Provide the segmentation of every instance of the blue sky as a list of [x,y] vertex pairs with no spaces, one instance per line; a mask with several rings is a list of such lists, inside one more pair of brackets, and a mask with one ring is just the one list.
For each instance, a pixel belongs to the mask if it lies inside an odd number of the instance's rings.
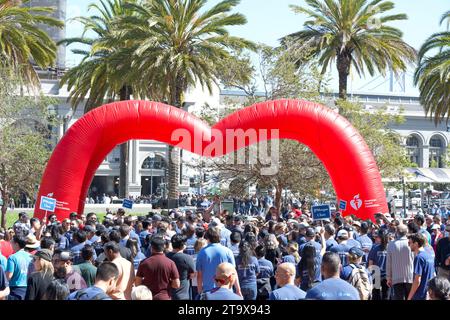
[[[229,28],[233,35],[244,37],[255,42],[259,42],[274,46],[278,44],[278,39],[288,34],[302,29],[306,16],[293,13],[289,7],[290,4],[303,5],[304,0],[241,0],[235,11],[242,13],[247,17],[248,23],[243,26]],[[404,40],[415,48],[419,48],[422,43],[433,33],[443,30],[446,26],[439,26],[439,21],[442,14],[450,9],[450,0],[393,0],[395,7],[392,13],[407,13],[409,20],[389,24],[402,30],[404,34]],[[353,75],[349,81],[349,89],[355,91],[387,92],[389,89],[388,82],[383,79],[374,79],[367,77],[362,80]],[[67,19],[69,20],[74,17],[87,14],[88,4],[98,2],[94,0],[67,0]],[[67,37],[77,36],[81,34],[82,26],[75,22],[68,22],[66,32]],[[417,94],[417,90],[412,85],[411,69],[406,76],[406,94]],[[80,59],[68,50],[67,61],[69,66],[77,63]],[[330,84],[331,89],[337,89],[337,83],[335,67],[330,75],[334,78]],[[211,0],[210,5],[216,4],[219,0]]]

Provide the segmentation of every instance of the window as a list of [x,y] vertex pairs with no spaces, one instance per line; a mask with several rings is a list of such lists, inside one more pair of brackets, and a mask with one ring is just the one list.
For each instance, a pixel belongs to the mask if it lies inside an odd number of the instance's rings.
[[408,156],[410,161],[420,166],[419,162],[420,156],[420,151],[419,144],[420,146],[419,139],[415,136],[410,136],[407,138],[406,145],[407,154]]
[[144,161],[142,165],[142,169],[161,169],[166,168],[166,163],[164,158],[158,155],[156,155],[153,159],[149,157],[147,157]]
[[429,159],[430,167],[438,168],[442,168],[445,167],[445,149],[444,142],[441,137],[437,136],[433,136],[430,140],[429,155]]

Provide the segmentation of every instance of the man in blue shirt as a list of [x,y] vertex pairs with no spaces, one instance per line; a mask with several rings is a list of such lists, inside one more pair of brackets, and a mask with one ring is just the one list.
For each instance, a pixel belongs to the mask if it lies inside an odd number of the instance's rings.
[[279,288],[279,289],[272,291],[269,297],[269,300],[300,300],[305,298],[306,294],[303,290],[299,289],[294,283],[296,273],[295,266],[291,263],[281,263],[277,268],[275,275],[276,282]]
[[430,233],[426,230],[426,224],[424,227],[425,221],[425,219],[423,215],[417,215],[414,219],[414,223],[419,226],[419,233],[423,234],[428,242],[428,244],[431,244],[431,237]]
[[32,256],[28,252],[24,251],[26,244],[25,238],[17,236],[14,236],[11,243],[13,248],[16,253],[12,255],[8,258],[6,270],[5,269],[7,280],[8,278],[10,289],[10,295],[8,296],[8,300],[24,300],[26,292],[27,284],[27,277],[28,269],[32,261]]
[[330,252],[333,252],[338,254],[341,260],[341,263],[343,266],[348,264],[348,252],[353,246],[349,244],[348,245],[349,234],[346,230],[342,229],[338,231],[337,238],[339,244],[336,246],[331,247]]
[[360,300],[359,293],[354,287],[344,280],[340,279],[339,275],[341,266],[339,254],[332,252],[326,252],[322,258],[321,273],[324,279],[321,283],[309,290],[306,295],[306,299],[321,300]]
[[[221,235],[220,233],[220,229],[216,227],[209,227],[204,237],[208,240],[209,244],[198,253],[196,264],[198,287],[198,292],[207,291],[215,288],[216,284],[213,279],[215,275],[217,266],[225,261],[235,266],[235,260],[232,251],[228,248],[220,244]],[[241,295],[240,285],[238,280],[236,280],[235,287],[237,295]]]
[[237,280],[237,273],[235,267],[229,263],[225,262],[218,265],[216,269],[214,280],[216,284],[214,288],[201,294],[200,299],[203,300],[243,300],[243,297],[232,292],[232,288]]
[[[73,256],[73,264],[79,264],[83,262],[83,260],[81,256],[81,252],[84,247],[88,244],[90,244],[87,240],[87,236],[86,232],[82,230],[79,230],[74,233],[73,238],[74,244],[71,248],[70,251],[72,252]],[[96,252],[94,250],[94,255],[93,257],[95,261],[97,258]]]
[[259,267],[260,271],[257,277],[257,300],[267,300],[272,290],[270,283],[270,278],[274,275],[274,271],[273,264],[269,260],[265,259],[266,249],[264,245],[260,245],[255,248],[255,253],[258,260]]
[[432,279],[435,275],[434,266],[434,257],[428,253],[424,250],[425,240],[426,242],[424,235],[420,233],[416,233],[409,237],[409,245],[411,249],[415,254],[414,263],[414,277],[411,289],[408,296],[408,300],[426,300],[427,296],[428,285],[428,281]]
[[314,240],[316,234],[314,229],[312,228],[307,228],[305,234],[305,236],[306,242],[300,245],[299,248],[299,252],[300,256],[302,256],[302,252],[304,247],[307,245],[311,245],[315,247],[316,251],[316,257],[321,256],[322,247],[321,244],[320,244]]
[[88,288],[82,289],[74,292],[68,296],[67,300],[113,300],[107,295],[112,292],[116,289],[116,285],[119,275],[119,269],[114,263],[110,262],[102,262],[97,269],[97,271],[94,285]]
[[5,274],[4,270],[2,266],[0,266],[0,300],[5,300],[5,299],[9,294],[10,293],[9,284]]
[[338,244],[336,240],[334,238],[335,233],[335,229],[333,225],[331,224],[327,224],[324,228],[325,232],[326,246],[326,251],[330,251],[330,250],[333,246],[337,246]]
[[361,262],[366,263],[367,261],[368,254],[372,248],[373,242],[369,237],[367,234],[369,229],[369,226],[367,222],[362,222],[360,228],[361,235],[356,238],[356,240],[361,244],[361,248],[364,252],[363,261]]

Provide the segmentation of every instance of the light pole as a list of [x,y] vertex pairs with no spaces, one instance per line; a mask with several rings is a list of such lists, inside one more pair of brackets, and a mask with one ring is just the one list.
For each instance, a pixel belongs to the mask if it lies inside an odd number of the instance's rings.
[[403,199],[402,204],[403,210],[402,217],[405,218],[406,216],[406,197],[405,184],[405,180],[403,175],[401,178],[402,187],[403,191]]
[[150,164],[151,173],[150,184],[151,184],[150,189],[150,196],[152,196],[153,192],[153,170],[155,154],[156,153],[152,152],[149,155],[150,161],[151,159]]

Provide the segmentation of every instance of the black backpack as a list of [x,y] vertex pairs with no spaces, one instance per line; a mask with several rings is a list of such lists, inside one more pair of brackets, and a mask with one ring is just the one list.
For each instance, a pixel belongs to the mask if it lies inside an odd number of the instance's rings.
[[[89,300],[105,300],[105,298],[109,299],[110,297],[103,292],[100,292],[91,299]],[[84,289],[77,291],[76,296],[75,294],[74,300],[81,300],[81,296],[82,297],[86,295],[87,295],[87,289]]]

